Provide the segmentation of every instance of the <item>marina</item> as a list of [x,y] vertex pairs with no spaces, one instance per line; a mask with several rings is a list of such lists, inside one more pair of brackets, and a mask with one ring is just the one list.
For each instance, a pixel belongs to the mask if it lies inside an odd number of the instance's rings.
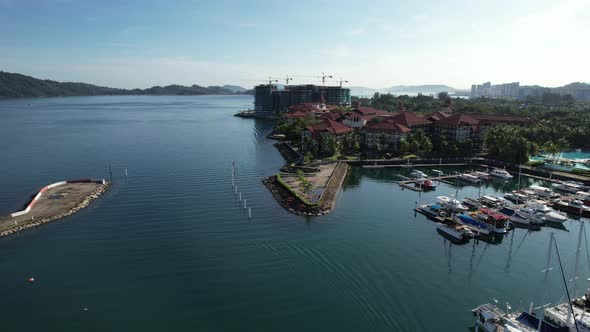
[[[3,327],[8,330],[44,330],[77,331],[82,329],[111,330],[223,330],[298,331],[305,330],[464,331],[475,326],[469,310],[495,298],[512,305],[511,312],[528,310],[529,301],[542,302],[538,298],[549,233],[554,232],[567,265],[573,267],[580,218],[572,215],[562,224],[545,223],[536,230],[529,226],[511,228],[506,234],[488,234],[454,242],[436,222],[449,222],[451,215],[432,221],[412,209],[437,202],[439,196],[477,201],[480,196],[500,197],[515,190],[529,196],[524,189],[534,185],[552,188],[551,183],[522,175],[520,188],[515,171],[511,180],[492,179],[475,186],[452,178],[435,182],[435,191],[402,190],[398,182],[415,168],[432,177],[471,172],[468,161],[456,166],[405,167],[365,168],[351,164],[332,212],[321,217],[296,215],[283,208],[261,181],[284,166],[286,161],[266,137],[272,126],[257,120],[246,120],[231,116],[252,98],[245,96],[158,97],[154,96],[114,97],[59,98],[5,102],[0,144],[12,158],[0,160],[3,171],[0,201],[4,215],[19,211],[40,186],[69,178],[83,178],[89,174],[109,178],[108,162],[113,162],[114,185],[94,204],[62,220],[0,239],[2,287]],[[547,298],[556,304],[563,295],[562,283],[550,279]],[[48,153],[57,140],[63,145],[58,154]],[[29,161],[31,154],[43,162],[43,169]],[[236,190],[232,185],[232,163],[235,159]],[[314,320],[292,319],[314,315]],[[22,150],[21,146],[34,146],[33,151]],[[209,138],[212,144],[195,144]],[[475,165],[472,171],[489,169]],[[31,320],[31,312],[43,313]],[[74,317],[58,321],[55,317]],[[128,178],[121,179],[128,168]]]

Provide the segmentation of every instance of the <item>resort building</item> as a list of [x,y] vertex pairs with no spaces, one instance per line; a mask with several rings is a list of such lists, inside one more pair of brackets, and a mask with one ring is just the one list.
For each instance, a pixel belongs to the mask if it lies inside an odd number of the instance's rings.
[[391,120],[384,120],[380,121],[371,121],[361,129],[362,141],[369,149],[374,149],[378,146],[385,150],[398,150],[400,141],[405,138],[407,133],[411,132],[411,129],[403,125]]

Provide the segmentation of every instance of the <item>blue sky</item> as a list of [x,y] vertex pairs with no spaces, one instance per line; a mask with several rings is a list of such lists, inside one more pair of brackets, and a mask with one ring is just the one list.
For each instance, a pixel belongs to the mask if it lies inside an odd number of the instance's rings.
[[471,83],[487,81],[500,82],[519,81],[523,84],[561,85],[574,81],[590,81],[590,41],[590,0],[548,1],[544,0],[368,1],[256,1],[171,1],[149,0],[140,1],[0,0],[0,70],[62,81],[80,81],[109,86],[130,88],[177,83],[207,85],[234,84],[251,87],[267,77],[295,76],[293,83],[316,82],[322,71],[349,80],[352,86],[384,87],[401,84],[447,84],[457,87],[468,87]]

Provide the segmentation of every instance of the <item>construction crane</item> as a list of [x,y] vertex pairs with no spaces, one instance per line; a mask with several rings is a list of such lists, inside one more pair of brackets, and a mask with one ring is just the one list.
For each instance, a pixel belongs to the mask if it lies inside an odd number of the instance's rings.
[[289,75],[286,75],[285,80],[286,83],[284,84],[287,85],[289,84],[289,81],[293,80],[293,78],[288,76]]
[[349,83],[349,81],[347,80],[342,80],[342,79],[341,77],[339,81],[340,87],[341,89],[343,84],[344,83]]
[[322,71],[322,86],[326,85],[325,84],[325,79],[328,78],[334,78],[330,75],[325,75],[324,71],[323,73]]
[[273,81],[274,82],[278,83],[279,82],[277,79],[273,79],[269,76],[268,82],[270,82],[267,84],[272,85]]

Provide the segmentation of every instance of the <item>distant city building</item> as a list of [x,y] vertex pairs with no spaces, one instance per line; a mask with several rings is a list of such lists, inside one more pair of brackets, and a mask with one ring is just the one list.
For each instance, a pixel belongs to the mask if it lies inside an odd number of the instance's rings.
[[497,98],[519,98],[519,89],[520,87],[519,82],[508,83],[493,85],[492,86],[491,82],[487,82],[479,85],[474,84],[471,88],[471,97],[474,98],[482,97]]
[[308,103],[321,103],[339,106],[349,106],[351,98],[350,93],[350,89],[337,86],[328,86],[324,87],[315,85],[288,85],[279,90],[275,85],[264,84],[255,87],[255,93],[254,110],[257,116],[272,117],[275,113],[284,111],[293,105]]

